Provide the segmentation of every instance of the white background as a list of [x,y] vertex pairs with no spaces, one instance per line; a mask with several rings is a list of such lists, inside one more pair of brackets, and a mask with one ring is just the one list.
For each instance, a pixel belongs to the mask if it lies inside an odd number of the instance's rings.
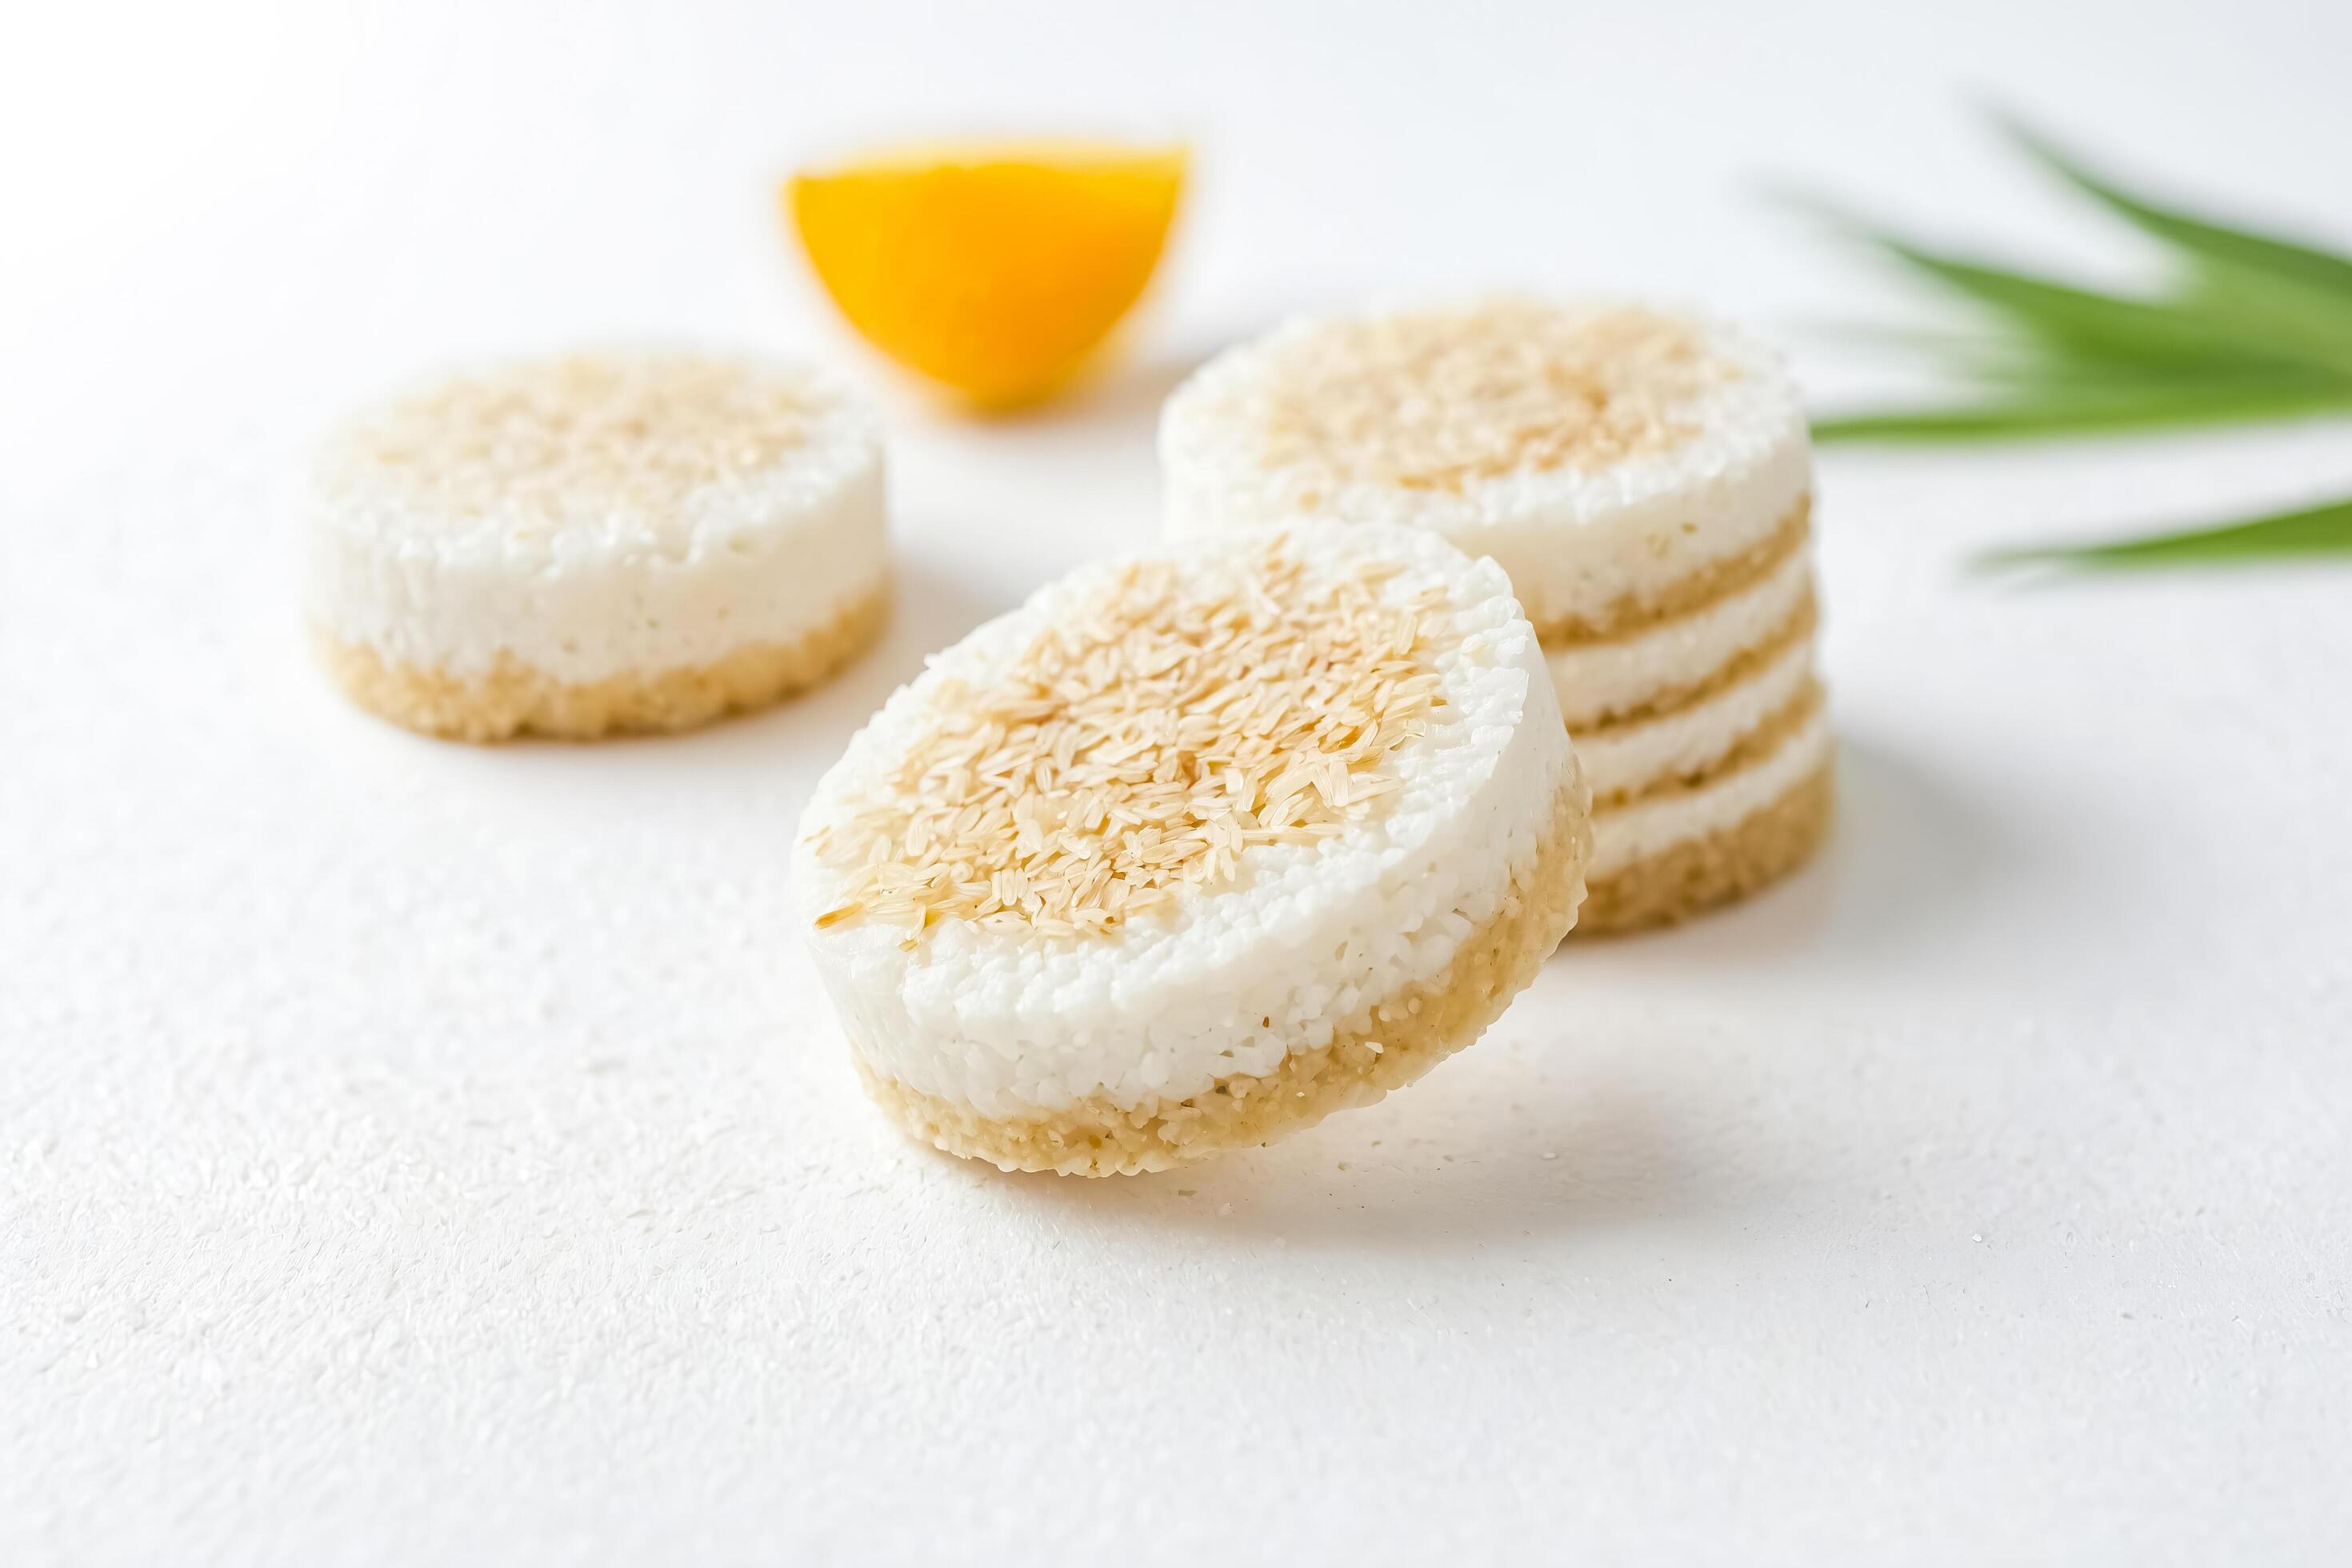
[[[862,1103],[790,930],[784,853],[801,800],[861,717],[933,648],[1067,563],[1153,533],[1153,408],[1196,356],[1297,306],[1497,282],[1637,289],[1748,314],[1788,341],[1823,402],[1854,384],[1809,326],[1875,305],[1871,277],[1759,199],[1775,180],[1822,185],[1935,231],[2130,273],[2143,254],[2018,167],[1975,111],[1997,100],[2210,199],[2352,242],[2352,9],[2323,0],[2187,5],[1038,5],[795,6],[11,7],[0,47],[0,1558],[10,1562],[760,1560],[2325,1563],[2352,1559],[2352,574],[2319,569],[2013,587],[1963,574],[1979,544],[2205,518],[2352,489],[2348,427],[1983,453],[1828,455],[1822,532],[1843,815],[1822,863],[1771,897],[1677,933],[1565,952],[1481,1046],[1379,1109],[1196,1173],[1099,1184],[1002,1177],[906,1147]],[[281,490],[320,422],[394,376],[478,353],[652,335],[805,350],[868,374],[890,398],[904,604],[885,645],[836,685],[782,710],[681,741],[479,752],[419,742],[347,710],[303,658]],[[892,384],[831,321],[779,227],[772,188],[795,162],[866,137],[971,126],[1170,131],[1197,147],[1195,198],[1129,367],[1082,405],[1019,425],[959,425]]]

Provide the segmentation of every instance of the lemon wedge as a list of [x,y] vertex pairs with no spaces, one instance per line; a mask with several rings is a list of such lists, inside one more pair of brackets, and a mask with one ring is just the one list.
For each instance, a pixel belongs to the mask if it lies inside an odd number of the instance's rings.
[[850,324],[885,355],[982,409],[1007,409],[1043,400],[1069,384],[1141,296],[1163,252],[1185,177],[1183,150],[1043,143],[923,150],[800,173],[785,187],[786,213],[818,278]]

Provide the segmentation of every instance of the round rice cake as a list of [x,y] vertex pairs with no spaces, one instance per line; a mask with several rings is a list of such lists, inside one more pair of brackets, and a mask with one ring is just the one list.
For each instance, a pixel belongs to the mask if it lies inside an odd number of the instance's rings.
[[1168,400],[1159,435],[1170,528],[1180,534],[1314,514],[1427,528],[1502,564],[1542,638],[1612,636],[1706,602],[1802,545],[1812,480],[1803,408],[1775,353],[1738,328],[1632,305],[1497,298],[1453,306],[1298,321],[1210,361]]
[[617,732],[679,730],[770,703],[824,679],[871,641],[885,616],[889,579],[880,419],[862,396],[810,368],[678,351],[576,353],[453,377],[362,412],[323,443],[310,473],[307,600],[314,643],[324,667],[359,706],[425,734],[480,742],[526,733],[580,740]]
[[1589,801],[1535,638],[1501,572],[1427,533],[1317,522],[1172,545],[1072,574],[943,653],[887,704],[820,784],[803,818],[793,873],[808,943],[868,1090],[909,1133],[949,1152],[1014,1169],[1096,1175],[1160,1169],[1225,1148],[1263,1143],[1408,1082],[1476,1037],[1533,975],[1573,921],[1590,847]]

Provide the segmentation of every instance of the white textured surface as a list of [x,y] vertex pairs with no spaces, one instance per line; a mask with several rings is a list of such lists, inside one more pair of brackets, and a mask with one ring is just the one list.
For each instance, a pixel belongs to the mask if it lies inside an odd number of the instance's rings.
[[1797,640],[1746,678],[1696,703],[1651,719],[1585,731],[1576,745],[1597,799],[1635,791],[1672,778],[1696,775],[1730,753],[1745,737],[1792,702],[1812,672],[1813,645],[1811,637]]
[[907,607],[877,653],[804,702],[683,741],[483,752],[430,744],[349,713],[302,662],[292,541],[268,532],[263,503],[324,415],[426,363],[640,331],[839,352],[776,236],[767,175],[845,127],[1164,106],[1201,131],[1202,180],[1153,345],[1211,347],[1318,300],[1520,279],[1703,299],[1776,331],[1855,310],[1853,273],[1745,197],[1759,175],[1795,174],[2003,247],[2130,255],[2001,158],[1965,107],[1993,92],[2185,182],[2347,238],[2347,11],[2330,3],[1448,8],[1192,7],[1183,18],[1007,3],[926,17],[892,6],[588,15],[412,5],[345,33],[345,8],[21,9],[0,58],[0,1562],[85,1563],[729,1561],[1238,1561],[2338,1564],[2352,1554],[2343,1435],[2352,1427],[2352,837],[2351,620],[2341,571],[1998,588],[1959,572],[1970,546],[2293,500],[2352,486],[2347,427],[1975,456],[1827,455],[1821,544],[1844,812],[1822,864],[1754,904],[1675,935],[1576,949],[1483,1042],[1407,1093],[1255,1157],[1132,1184],[1020,1182],[906,1150],[865,1109],[788,926],[787,836],[817,772],[918,658],[1083,557],[1151,536],[1153,362],[1066,416],[983,429],[891,410]]
[[[1491,920],[1542,848],[1570,768],[1570,749],[1536,640],[1501,571],[1423,533],[1321,522],[1296,527],[1290,538],[1312,581],[1352,575],[1376,562],[1395,571],[1379,590],[1391,605],[1442,592],[1450,627],[1432,639],[1431,668],[1440,684],[1424,735],[1402,742],[1380,767],[1398,786],[1370,816],[1316,846],[1262,845],[1246,856],[1239,879],[1104,937],[1048,942],[950,922],[908,951],[903,928],[878,921],[803,931],[851,1047],[884,1075],[997,1118],[1099,1098],[1126,1108],[1154,1099],[1190,1100],[1226,1077],[1268,1075],[1290,1054],[1324,1047],[1336,1031],[1360,1028],[1379,1004],[1444,972],[1468,935]],[[891,700],[821,782],[803,822],[794,866],[796,900],[803,923],[843,900],[844,876],[814,852],[812,827],[849,823],[908,751],[931,734],[935,683],[953,679],[984,689],[1050,626],[1089,615],[1110,573],[1089,567],[1065,577],[940,656]],[[1161,543],[1140,554],[1190,563],[1202,577],[1220,569],[1217,543]]]
[[[343,642],[373,648],[392,664],[475,676],[506,658],[569,682],[705,667],[747,647],[797,645],[878,589],[888,569],[883,431],[868,399],[831,374],[784,363],[742,366],[751,389],[782,388],[805,408],[802,439],[764,468],[695,483],[667,508],[609,499],[610,484],[547,471],[496,442],[473,454],[472,485],[523,476],[543,493],[531,509],[464,510],[436,504],[430,458],[411,468],[386,466],[381,451],[460,441],[463,434],[371,403],[310,462],[304,600],[313,622]],[[621,395],[657,407],[677,400],[666,377],[709,372],[698,353],[606,350],[600,354]],[[681,459],[724,470],[737,465],[724,426],[683,437],[683,454],[652,440],[628,462],[631,480]],[[510,404],[551,373],[527,364],[486,384]],[[601,426],[620,422],[637,411],[627,405],[591,411]],[[438,378],[394,396],[428,396],[444,384]]]
[[1784,796],[1818,767],[1832,742],[1830,720],[1825,711],[1807,721],[1763,759],[1692,791],[1647,798],[1594,813],[1595,846],[1589,876],[1597,879],[1684,842],[1736,825]]
[[[1696,571],[1763,542],[1805,499],[1812,479],[1803,412],[1779,353],[1746,329],[1675,310],[1709,357],[1732,372],[1664,408],[1665,416],[1697,432],[1690,439],[1589,468],[1517,469],[1466,482],[1458,492],[1346,476],[1318,458],[1270,461],[1265,451],[1276,392],[1297,384],[1299,364],[1329,354],[1334,333],[1393,316],[1349,312],[1302,317],[1213,360],[1170,397],[1159,436],[1168,525],[1174,531],[1259,526],[1310,510],[1350,520],[1433,528],[1471,552],[1500,561],[1539,629],[1574,616],[1598,621],[1627,604],[1648,605]],[[1405,316],[1459,321],[1460,303],[1445,300],[1407,308]],[[1558,310],[1579,323],[1611,312],[1608,305],[1570,300]],[[1423,397],[1418,407],[1445,406]]]
[[1795,552],[1757,582],[1705,606],[1623,637],[1548,646],[1546,652],[1561,709],[1571,725],[1636,710],[1667,694],[1697,689],[1717,675],[1726,663],[1759,646],[1788,626],[1801,606],[1815,570],[1811,549]]

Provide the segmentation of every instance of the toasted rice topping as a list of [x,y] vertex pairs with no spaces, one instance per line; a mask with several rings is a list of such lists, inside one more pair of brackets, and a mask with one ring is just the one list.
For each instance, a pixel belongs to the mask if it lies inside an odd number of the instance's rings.
[[454,528],[496,517],[519,536],[556,532],[568,524],[596,524],[620,513],[662,519],[697,490],[739,483],[768,468],[808,437],[809,413],[803,391],[789,379],[732,361],[686,354],[577,354],[451,380],[430,391],[388,403],[342,432],[320,471],[324,485],[386,489],[418,513]]
[[929,695],[924,732],[850,816],[818,833],[816,853],[849,874],[840,902],[816,919],[818,928],[869,919],[907,926],[908,943],[945,919],[1050,937],[1108,932],[1182,892],[1228,882],[1253,845],[1315,842],[1370,816],[1399,784],[1384,763],[1443,701],[1429,654],[1447,621],[1442,587],[1409,596],[1388,585],[1402,567],[1382,563],[1352,574],[1311,570],[1279,536],[1248,553],[1182,571],[1167,562],[1126,564],[1079,612],[1045,629],[986,687],[943,679]]
[[[1708,352],[1694,330],[1669,318],[1634,307],[1578,311],[1528,301],[1500,300],[1471,308],[1417,311],[1328,323],[1281,350],[1265,384],[1260,427],[1265,461],[1327,486],[1368,480],[1406,489],[1458,493],[1473,482],[1513,473],[1594,468],[1633,456],[1667,450],[1698,433],[1675,411],[1708,386],[1738,373]],[[1311,490],[1298,498],[1311,507],[1326,499]]]

